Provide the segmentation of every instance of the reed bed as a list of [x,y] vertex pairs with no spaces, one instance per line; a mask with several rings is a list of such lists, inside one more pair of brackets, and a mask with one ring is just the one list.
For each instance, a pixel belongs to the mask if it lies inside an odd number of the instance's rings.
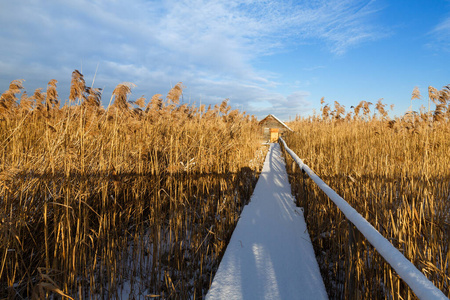
[[101,90],[86,86],[82,73],[73,71],[69,100],[61,107],[55,80],[50,81],[46,90],[37,89],[31,97],[24,90],[22,80],[14,80],[0,99],[0,299],[28,298],[41,299],[57,295],[69,298],[141,298],[145,297],[202,299],[208,289],[241,211],[251,196],[264,155],[258,143],[256,119],[230,107],[226,101],[213,107],[182,104],[182,84],[175,85],[164,99],[159,93],[148,101],[142,97],[131,101],[132,83],[124,83],[117,86],[106,109],[101,106]]
[[[362,102],[352,110],[346,112],[344,107],[337,103],[332,111],[329,105],[322,106],[321,115],[308,118],[298,118],[288,125],[295,130],[285,137],[287,144],[309,167],[363,216],[386,238],[396,247],[446,295],[450,297],[450,168],[450,92],[450,85],[439,91],[430,87],[430,102],[436,105],[436,110],[422,108],[420,112],[409,111],[401,118],[389,119],[383,103],[379,101],[374,111],[370,111],[370,103]],[[293,192],[300,206],[304,207],[306,221],[327,290],[331,299],[416,299],[415,295],[376,251],[346,219],[338,209],[308,176],[295,167],[291,158],[287,154],[288,170]],[[416,88],[412,100],[419,98]]]

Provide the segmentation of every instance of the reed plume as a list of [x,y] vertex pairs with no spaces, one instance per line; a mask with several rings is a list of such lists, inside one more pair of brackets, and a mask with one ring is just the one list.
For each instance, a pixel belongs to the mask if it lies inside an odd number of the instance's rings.
[[69,100],[73,102],[77,100],[81,103],[85,100],[86,85],[85,82],[84,77],[78,70],[74,70],[72,74],[71,85],[70,89]]
[[172,104],[172,103],[176,105],[179,104],[179,100],[182,95],[182,92],[183,86],[181,82],[179,82],[170,90],[167,96],[168,104]]
[[50,80],[47,86],[46,97],[46,108],[47,110],[51,110],[53,108],[58,106],[59,104],[57,88],[56,83],[57,85],[57,80],[53,79],[51,80]]
[[22,91],[23,87],[23,79],[19,79],[21,80],[14,80],[10,83],[9,88],[9,89],[4,92],[0,97],[0,116],[7,117],[12,113],[13,113],[16,108],[18,105],[17,101],[18,101],[16,94],[18,94]]
[[117,85],[113,92],[113,95],[115,98],[113,105],[113,107],[123,111],[125,111],[131,108],[131,107],[127,100],[128,100],[128,95],[131,94],[131,89],[135,87],[136,85],[132,83],[128,82],[124,82]]

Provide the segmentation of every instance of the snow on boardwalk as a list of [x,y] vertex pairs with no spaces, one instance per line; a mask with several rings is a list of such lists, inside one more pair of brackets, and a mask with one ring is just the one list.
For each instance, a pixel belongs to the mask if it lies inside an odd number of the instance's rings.
[[260,176],[249,204],[244,208],[206,298],[213,299],[328,299],[303,216],[303,210],[295,206],[279,144],[271,144]]

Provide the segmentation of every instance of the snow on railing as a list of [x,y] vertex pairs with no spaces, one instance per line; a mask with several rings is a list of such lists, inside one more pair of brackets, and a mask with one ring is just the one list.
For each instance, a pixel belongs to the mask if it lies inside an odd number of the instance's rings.
[[319,177],[287,146],[284,140],[280,137],[279,139],[283,145],[285,149],[299,166],[319,187],[338,207],[349,221],[357,228],[379,253],[408,285],[414,292],[418,298],[423,300],[428,299],[449,299],[422,273],[397,249],[385,238],[361,215]]

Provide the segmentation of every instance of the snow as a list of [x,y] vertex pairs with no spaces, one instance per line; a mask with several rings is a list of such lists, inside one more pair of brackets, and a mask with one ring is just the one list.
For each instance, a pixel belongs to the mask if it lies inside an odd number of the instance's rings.
[[287,151],[302,170],[306,172],[309,176],[327,195],[338,207],[344,214],[377,250],[383,257],[395,270],[398,274],[408,285],[414,292],[419,299],[449,299],[438,288],[434,286],[432,282],[427,279],[410,261],[385,238],[363,217],[341,197],[324,182],[306,165],[302,161],[292,150],[288,148],[285,142],[280,137],[280,140]]
[[280,148],[279,144],[271,144],[259,179],[249,204],[244,208],[207,295],[207,299],[327,299],[326,292],[303,216],[303,210],[295,205]]
[[271,114],[269,115],[271,116],[275,119],[285,127],[289,130],[292,131],[294,131],[283,122],[275,116]]

